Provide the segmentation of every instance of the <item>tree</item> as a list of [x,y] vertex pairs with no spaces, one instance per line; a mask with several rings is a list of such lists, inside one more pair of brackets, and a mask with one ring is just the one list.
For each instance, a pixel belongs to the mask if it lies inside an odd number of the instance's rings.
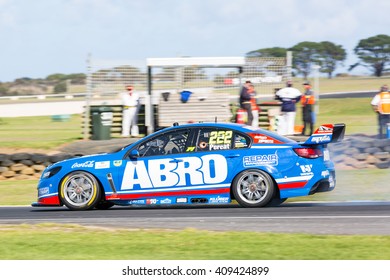
[[265,48],[252,51],[249,52],[245,55],[248,57],[286,57],[287,49],[285,48],[277,47],[274,47],[270,48]]
[[52,74],[46,77],[46,80],[51,81],[61,81],[66,79],[66,74],[56,73],[54,74]]
[[0,96],[4,95],[4,96],[8,94],[8,87],[4,84],[0,82]]
[[321,43],[311,42],[305,41],[298,44],[289,49],[293,52],[293,68],[296,70],[297,74],[302,74],[304,77],[306,80],[312,69],[313,65],[321,63],[321,53],[322,47]]
[[67,85],[66,81],[63,81],[59,82],[59,83],[55,85],[54,90],[53,88],[54,93],[63,93],[67,91]]
[[71,80],[71,83],[74,84],[85,84],[86,78],[86,74],[82,73],[73,73],[75,74],[70,74],[66,75],[65,81],[66,80]]
[[332,75],[335,70],[336,69],[338,64],[343,62],[346,58],[346,52],[344,48],[340,45],[336,45],[333,43],[328,41],[320,42],[321,48],[320,58],[321,62],[321,72],[329,74],[328,75],[328,79],[332,78]]
[[390,36],[381,34],[379,35],[360,40],[358,44],[354,50],[355,54],[359,57],[360,61],[357,63],[351,66],[349,70],[351,70],[357,66],[361,65],[370,69],[373,70],[375,76],[379,77],[382,76],[383,72],[387,70],[386,67],[390,62]]

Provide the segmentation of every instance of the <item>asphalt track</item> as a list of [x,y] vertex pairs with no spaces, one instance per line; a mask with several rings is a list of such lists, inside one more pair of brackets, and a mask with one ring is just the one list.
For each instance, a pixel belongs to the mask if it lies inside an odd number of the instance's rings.
[[345,202],[287,203],[277,207],[255,208],[242,208],[236,205],[220,206],[166,207],[114,207],[108,210],[76,211],[71,211],[64,207],[37,208],[29,207],[0,207],[0,224],[26,224],[49,223],[65,223],[114,228],[143,229],[167,229],[178,230],[188,228],[194,228],[203,230],[224,231],[228,230],[285,233],[334,234],[390,235],[390,202]]

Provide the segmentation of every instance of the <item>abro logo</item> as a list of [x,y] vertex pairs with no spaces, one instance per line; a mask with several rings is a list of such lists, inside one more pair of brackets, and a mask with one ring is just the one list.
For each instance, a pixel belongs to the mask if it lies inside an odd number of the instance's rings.
[[134,162],[131,161],[127,162],[121,186],[121,190],[136,189],[146,189],[183,186],[210,184],[216,184],[225,181],[227,177],[227,162],[224,156],[216,154],[210,154],[199,157],[170,158],[149,160],[141,160]]

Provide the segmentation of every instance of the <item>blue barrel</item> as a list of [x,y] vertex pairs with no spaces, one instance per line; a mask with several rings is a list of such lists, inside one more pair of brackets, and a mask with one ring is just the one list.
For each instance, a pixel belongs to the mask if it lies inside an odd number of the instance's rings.
[[390,123],[387,123],[387,138],[390,139]]

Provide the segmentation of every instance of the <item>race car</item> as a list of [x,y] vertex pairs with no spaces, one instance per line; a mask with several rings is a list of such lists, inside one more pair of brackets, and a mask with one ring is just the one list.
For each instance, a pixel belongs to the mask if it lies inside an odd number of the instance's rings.
[[115,152],[78,157],[58,162],[49,166],[43,171],[38,186],[38,201],[33,203],[33,207],[48,206],[65,206],[72,210],[107,209],[115,205],[127,206],[132,205],[183,205],[206,204],[228,204],[235,201],[243,207],[261,207],[269,205],[277,205],[292,197],[311,195],[318,192],[331,191],[335,186],[335,169],[326,144],[343,140],[345,129],[345,124],[326,124],[321,126],[304,142],[300,143],[270,131],[240,124],[226,123],[194,123],[182,125],[175,124],[171,127],[160,130]]

